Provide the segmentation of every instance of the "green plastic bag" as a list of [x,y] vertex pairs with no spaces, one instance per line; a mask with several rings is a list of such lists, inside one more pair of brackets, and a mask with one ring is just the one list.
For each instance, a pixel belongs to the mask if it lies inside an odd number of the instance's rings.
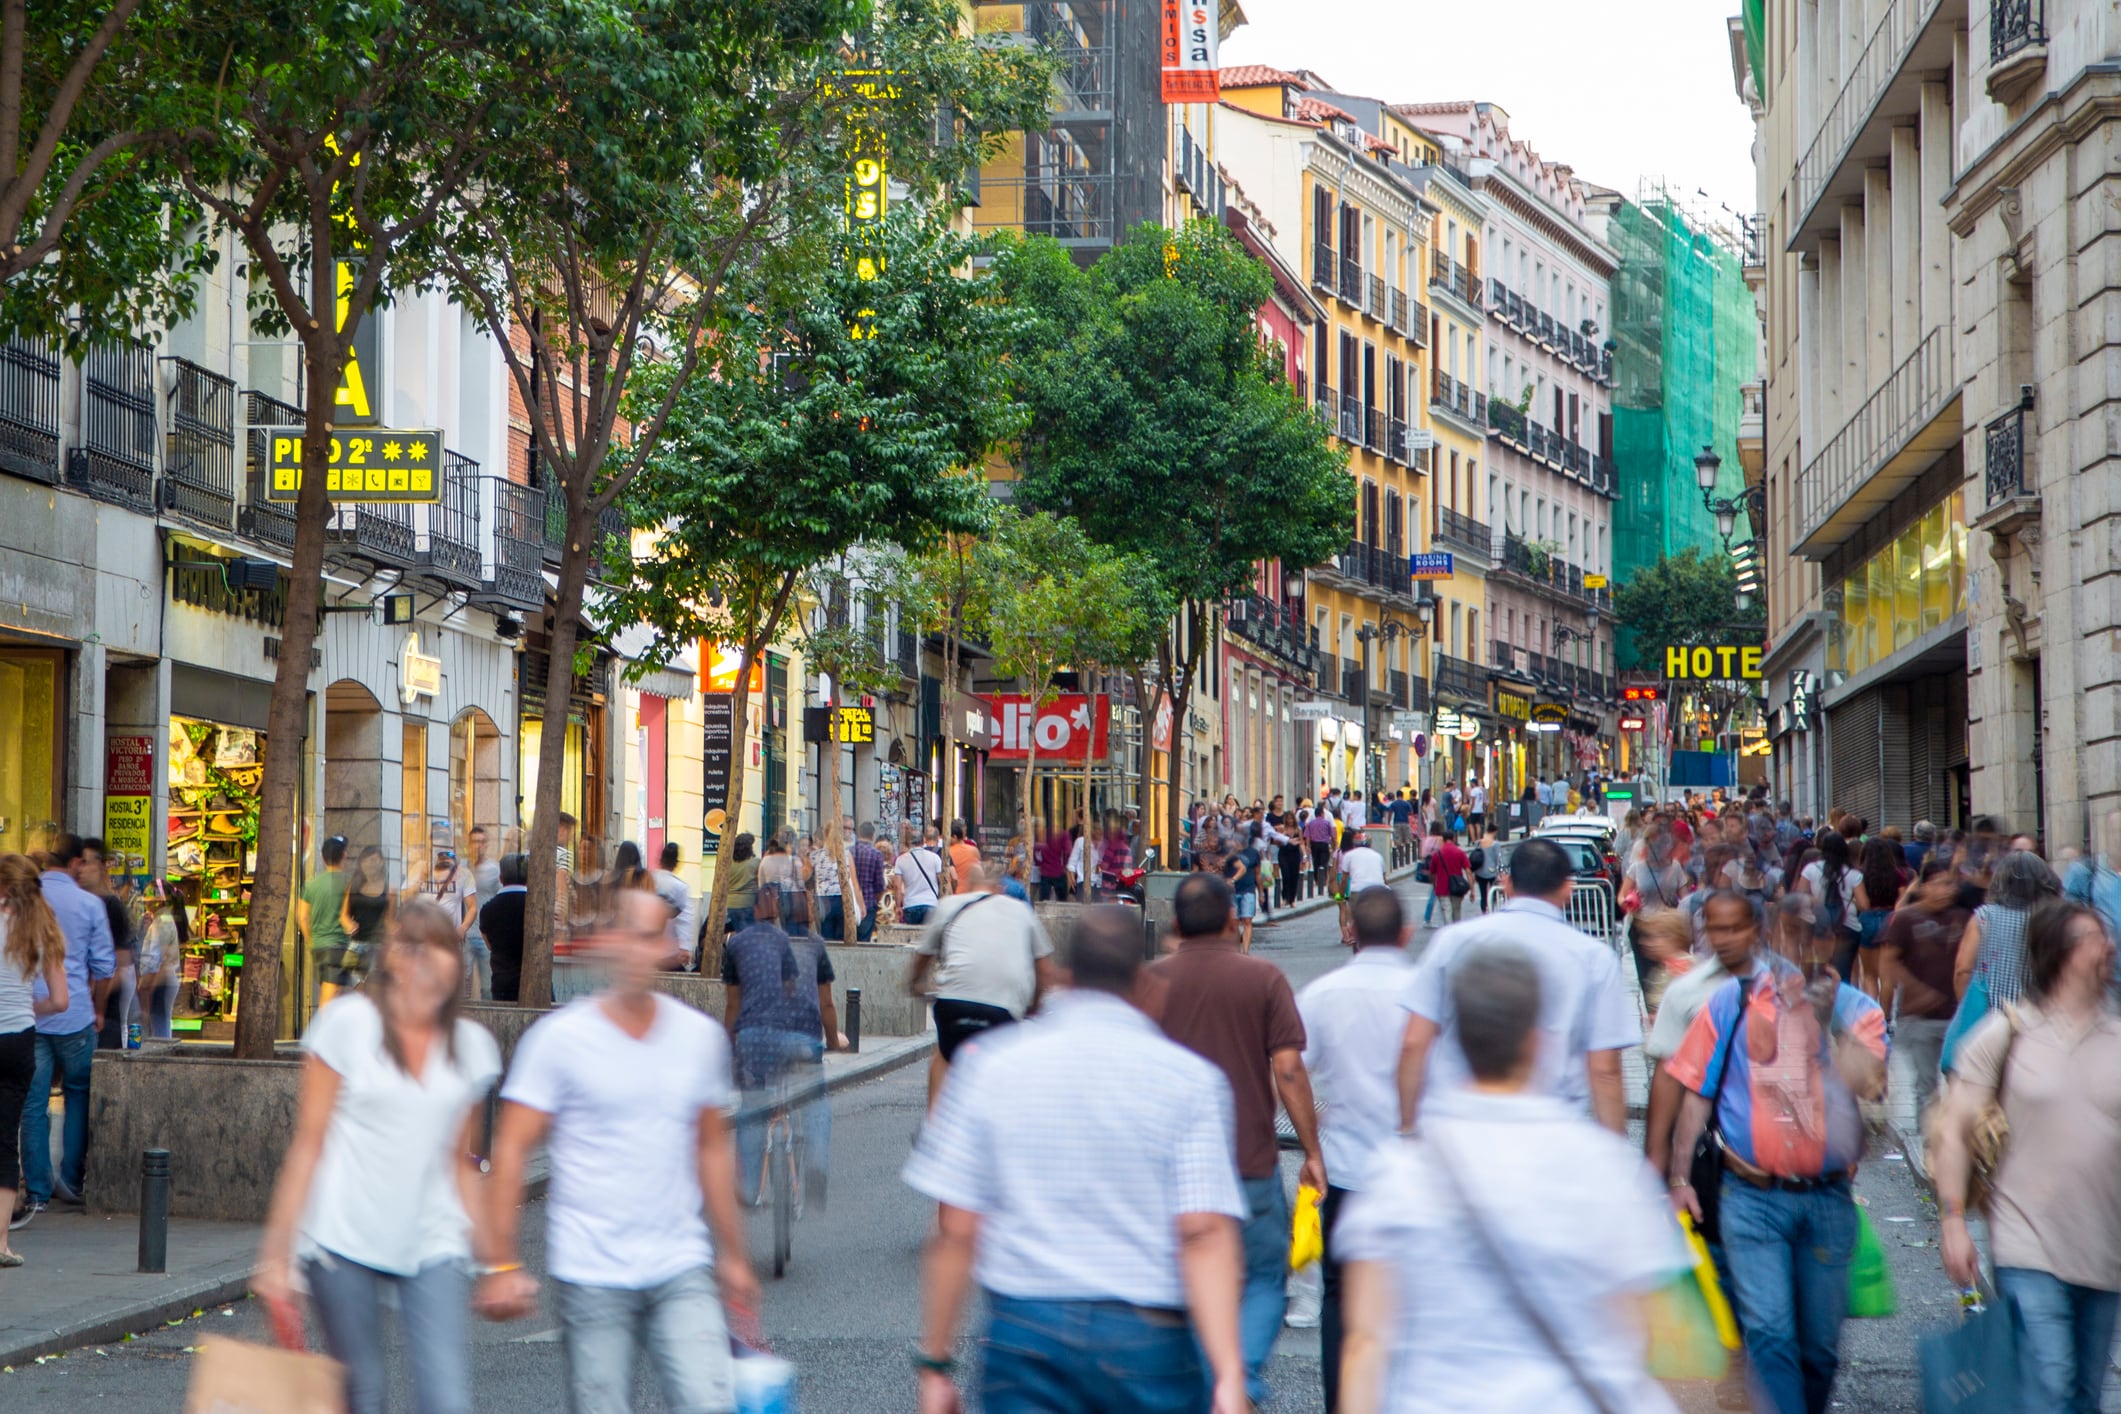
[[1857,1238],[1850,1268],[1848,1315],[1853,1318],[1890,1318],[1897,1312],[1897,1298],[1885,1252],[1865,1208],[1859,1205],[1856,1210],[1858,1222]]
[[1720,1380],[1726,1376],[1730,1354],[1720,1338],[1718,1327],[1696,1272],[1690,1269],[1649,1294],[1644,1311],[1647,1334],[1646,1366],[1652,1377],[1662,1380]]

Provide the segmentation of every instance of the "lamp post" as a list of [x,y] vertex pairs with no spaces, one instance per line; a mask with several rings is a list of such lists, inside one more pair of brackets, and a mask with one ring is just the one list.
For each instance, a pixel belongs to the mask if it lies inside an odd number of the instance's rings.
[[[1735,599],[1735,607],[1742,612],[1749,608],[1752,597],[1759,587],[1759,538],[1765,516],[1765,485],[1745,486],[1735,498],[1721,498],[1714,495],[1721,463],[1713,448],[1706,445],[1694,459],[1698,486],[1706,509],[1715,517],[1718,533],[1726,552],[1738,562],[1740,583]],[[1737,516],[1742,509],[1754,534],[1735,552],[1731,549]]]
[[1360,706],[1363,737],[1365,795],[1381,788],[1374,763],[1381,758],[1371,728],[1370,714],[1371,682],[1371,643],[1380,639],[1387,641],[1409,632],[1409,626],[1397,620],[1386,620],[1375,624],[1367,624],[1356,631],[1356,637],[1363,645],[1363,688]]
[[[1436,601],[1432,593],[1416,596],[1414,607],[1415,623],[1414,633],[1428,645],[1433,645],[1432,627],[1436,612]],[[1433,729],[1436,714],[1434,658],[1431,652],[1431,672],[1425,676],[1430,685],[1429,720]],[[1420,773],[1426,762],[1417,760],[1415,778],[1412,783],[1418,793],[1422,785]],[[1433,743],[1435,735],[1432,730],[1431,737]]]

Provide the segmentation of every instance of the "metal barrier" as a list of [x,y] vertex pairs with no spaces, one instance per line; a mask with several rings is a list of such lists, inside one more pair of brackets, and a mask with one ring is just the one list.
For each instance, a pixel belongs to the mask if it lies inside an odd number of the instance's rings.
[[[1572,926],[1593,937],[1618,944],[1617,932],[1619,917],[1611,884],[1603,880],[1587,880],[1579,877],[1575,881],[1565,913],[1566,921]],[[1487,911],[1492,912],[1506,899],[1501,883],[1488,885],[1485,897]]]

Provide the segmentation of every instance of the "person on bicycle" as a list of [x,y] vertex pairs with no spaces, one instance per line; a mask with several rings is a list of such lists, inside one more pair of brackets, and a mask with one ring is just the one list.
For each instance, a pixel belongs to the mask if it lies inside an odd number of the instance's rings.
[[779,926],[779,890],[767,885],[759,890],[753,924],[730,937],[724,949],[725,1020],[732,1037],[737,1077],[745,1101],[736,1124],[739,1194],[747,1204],[760,1202],[764,1142],[771,1113],[785,1098],[791,1118],[802,1127],[806,1199],[823,1206],[829,1145],[830,1116],[823,1090],[823,1051],[844,1046],[831,989],[836,976],[824,940],[807,932],[792,936]]

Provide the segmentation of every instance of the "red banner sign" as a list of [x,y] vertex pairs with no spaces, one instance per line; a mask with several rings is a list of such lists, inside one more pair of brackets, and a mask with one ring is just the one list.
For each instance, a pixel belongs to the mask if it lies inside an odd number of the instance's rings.
[[1219,6],[1216,0],[1163,0],[1161,96],[1164,103],[1213,103],[1219,101]]
[[150,736],[112,736],[107,739],[106,793],[112,795],[152,795],[154,791],[154,738]]
[[1093,700],[1082,694],[1058,694],[1042,704],[1024,694],[996,694],[982,697],[999,721],[999,740],[989,753],[990,761],[1008,762],[1026,759],[1035,740],[1039,760],[1084,761],[1086,753],[1094,759],[1107,755],[1110,708],[1109,695],[1099,693]]

